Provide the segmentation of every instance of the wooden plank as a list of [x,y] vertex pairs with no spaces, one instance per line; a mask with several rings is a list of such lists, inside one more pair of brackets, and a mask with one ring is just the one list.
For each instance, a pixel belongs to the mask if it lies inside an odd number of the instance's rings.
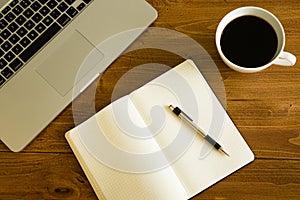
[[11,199],[26,199],[30,200],[35,199],[96,199],[96,198],[85,176],[75,158],[72,154],[66,154],[58,153],[60,154],[46,153],[0,153],[0,199],[10,200]]
[[[0,199],[72,199],[96,199],[94,194],[85,176],[75,158],[72,154],[36,153],[0,153],[0,162]],[[300,195],[300,159],[257,159],[257,160],[208,189],[193,199],[253,199],[263,197],[266,199],[276,199],[276,197],[283,197],[289,199],[297,199]]]

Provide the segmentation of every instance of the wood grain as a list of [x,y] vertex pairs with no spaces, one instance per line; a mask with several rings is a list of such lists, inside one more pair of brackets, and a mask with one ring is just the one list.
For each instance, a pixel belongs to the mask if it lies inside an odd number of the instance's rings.
[[[285,28],[286,36],[286,51],[292,52],[299,60],[300,54],[300,7],[299,0],[267,0],[263,1],[253,0],[148,0],[158,11],[159,17],[151,27],[165,28],[182,33],[191,38],[203,47],[212,58],[218,70],[218,73],[208,68],[204,69],[207,75],[215,75],[213,79],[208,80],[234,122],[255,154],[256,158],[254,162],[221,181],[193,198],[196,199],[300,199],[300,193],[300,61],[293,67],[272,66],[262,72],[251,74],[241,74],[230,69],[221,61],[214,44],[214,35],[218,23],[225,14],[235,8],[247,5],[260,6],[274,13],[280,20]],[[73,113],[77,114],[77,123],[86,119],[96,111],[101,109],[112,101],[112,97],[124,95],[164,72],[165,68],[154,67],[145,71],[138,71],[123,85],[118,84],[119,79],[130,70],[145,63],[161,63],[171,67],[183,61],[182,57],[170,52],[154,49],[143,49],[125,54],[116,60],[94,84],[75,100],[76,107],[69,106],[21,153],[12,153],[0,142],[0,199],[97,199],[84,174],[72,153],[64,137],[64,133],[75,125]],[[93,95],[97,96],[95,105],[90,100]],[[142,35],[135,44],[144,42]],[[176,45],[184,45],[180,39]],[[0,4],[4,5],[5,1],[1,0]],[[117,91],[117,96],[112,94]]]

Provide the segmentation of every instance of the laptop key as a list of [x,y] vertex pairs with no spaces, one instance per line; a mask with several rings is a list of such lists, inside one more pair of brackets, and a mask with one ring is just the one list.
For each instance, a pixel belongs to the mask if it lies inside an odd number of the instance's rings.
[[0,28],[1,30],[5,28],[8,24],[5,19],[1,19],[0,22]]
[[28,31],[23,27],[21,27],[17,32],[18,35],[22,38]]
[[20,57],[23,62],[26,62],[37,52],[57,33],[62,29],[57,23],[54,23],[44,32],[26,49],[21,53],[19,57]]
[[27,8],[23,13],[24,16],[28,18],[29,18],[35,13],[29,8]]
[[49,26],[53,21],[53,19],[49,16],[47,16],[43,21],[43,23],[47,26]]
[[30,40],[26,37],[24,37],[20,42],[20,43],[24,48],[28,46],[30,44]]
[[23,49],[20,44],[17,44],[16,46],[12,48],[12,50],[17,56]]
[[38,13],[36,13],[32,18],[35,23],[41,22],[39,21],[42,20],[43,17]]
[[16,72],[17,71],[21,68],[23,64],[20,59],[16,58],[16,59],[9,64],[9,65],[11,68],[12,69]]
[[49,14],[55,19],[57,19],[61,14],[61,12],[59,10],[55,9]]
[[6,67],[2,72],[1,70],[1,74],[7,79],[8,79],[13,75],[13,71],[8,67]]
[[31,6],[31,7],[34,11],[38,11],[41,7],[41,4],[37,2],[34,2]]
[[32,32],[31,30],[27,36],[32,40],[34,40],[38,35],[38,33],[34,30],[32,30]]
[[61,26],[64,26],[72,19],[69,17],[65,14],[64,14],[57,20],[58,22]]
[[0,33],[1,36],[4,40],[8,38],[11,34],[11,33],[6,29]]
[[35,25],[35,24],[32,20],[30,20],[28,21],[23,25],[29,30],[31,30]]
[[12,23],[8,26],[8,29],[12,32],[16,31],[16,30],[20,27],[14,22]]
[[14,34],[9,38],[9,40],[13,45],[17,43],[20,39],[20,37],[18,35]]
[[70,5],[76,1],[77,0],[66,0],[66,2]]
[[7,7],[6,7],[1,11],[3,15],[7,14],[11,9],[8,5]]
[[68,5],[64,2],[62,2],[62,3],[58,5],[58,9],[62,12],[64,12],[68,7]]
[[47,4],[47,6],[51,9],[55,8],[58,4],[55,0],[50,0]]
[[9,41],[5,41],[1,46],[2,50],[7,51],[12,47],[12,45]]
[[46,16],[50,11],[50,10],[47,6],[44,6],[39,10],[40,14],[43,14],[41,15]]
[[78,15],[78,11],[73,7],[71,7],[66,11],[69,16],[72,17],[76,16],[77,13]]
[[3,69],[7,64],[7,63],[2,57],[0,60],[0,69]]
[[43,23],[39,23],[35,28],[35,30],[39,33],[43,32],[46,28],[44,24]]
[[26,22],[26,20],[24,16],[20,15],[16,20],[16,22],[20,25],[21,25]]
[[32,3],[28,0],[22,0],[21,3],[20,3],[23,8],[26,8]]
[[9,13],[5,16],[5,19],[9,22],[13,21],[13,20],[17,17],[11,12]]
[[12,61],[15,57],[15,56],[11,51],[7,53],[4,57],[8,62]]
[[77,8],[80,12],[85,6],[85,3],[82,3],[78,5]]
[[18,0],[13,0],[9,5],[12,7],[14,7],[18,2]]
[[24,9],[20,6],[18,5],[13,9],[13,13],[16,15],[19,15],[23,10]]

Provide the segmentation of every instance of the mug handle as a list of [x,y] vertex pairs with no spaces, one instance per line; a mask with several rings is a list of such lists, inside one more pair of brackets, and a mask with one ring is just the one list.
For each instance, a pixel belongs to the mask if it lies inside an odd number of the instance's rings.
[[296,61],[296,56],[295,56],[292,54],[288,52],[282,52],[279,56],[274,62],[274,64],[284,66],[291,66],[295,65]]

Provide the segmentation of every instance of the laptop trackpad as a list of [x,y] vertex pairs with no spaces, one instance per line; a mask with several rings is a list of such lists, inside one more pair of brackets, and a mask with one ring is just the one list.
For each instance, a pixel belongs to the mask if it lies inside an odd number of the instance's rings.
[[90,42],[80,33],[78,31],[74,31],[74,32],[56,47],[54,48],[52,53],[42,62],[36,70],[60,95],[65,96],[73,87],[80,80],[103,59],[104,55]]

